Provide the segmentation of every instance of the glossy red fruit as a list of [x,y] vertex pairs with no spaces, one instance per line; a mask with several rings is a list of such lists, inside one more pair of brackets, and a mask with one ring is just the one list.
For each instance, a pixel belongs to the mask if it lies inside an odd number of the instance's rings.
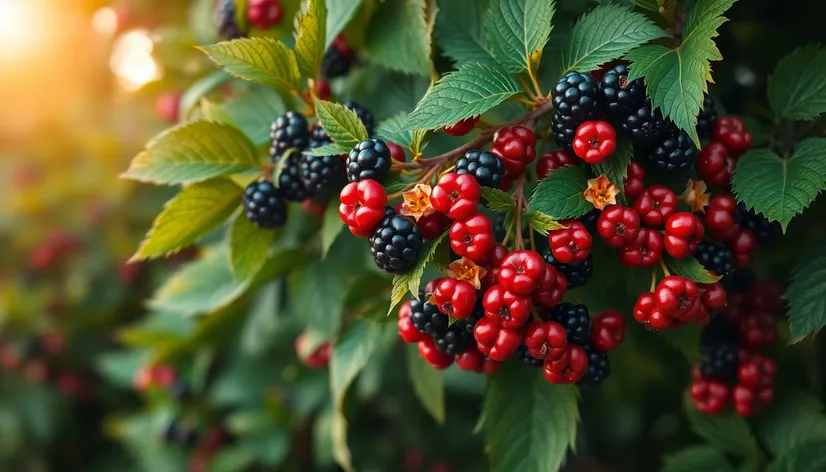
[[477,117],[473,117],[462,120],[450,126],[443,127],[444,132],[452,136],[463,136],[467,134],[472,131],[479,119],[478,115]]
[[740,267],[748,267],[751,263],[753,254],[756,250],[758,244],[755,236],[750,230],[741,227],[737,227],[732,237],[727,243],[733,254],[735,264]]
[[703,181],[710,185],[715,185],[724,186],[729,184],[736,162],[734,158],[728,155],[728,152],[723,144],[715,142],[711,142],[700,151],[697,158],[696,166],[698,173]]
[[544,322],[532,322],[526,327],[524,339],[524,343],[530,355],[536,359],[547,360],[557,360],[563,357],[566,353],[567,341],[567,335],[564,327],[558,323],[551,321]]
[[594,347],[604,352],[609,352],[615,349],[621,344],[625,337],[625,329],[626,325],[624,317],[617,311],[608,309],[600,313],[593,319],[594,327],[591,340]]
[[483,368],[484,368],[485,357],[479,350],[477,346],[470,346],[464,351],[456,356],[456,364],[460,369],[473,372],[480,373],[484,372]]
[[627,267],[647,267],[653,265],[660,259],[663,249],[663,238],[657,231],[646,228],[640,228],[634,241],[626,246],[622,246],[619,250],[619,255],[620,263]]
[[420,217],[416,223],[420,230],[422,237],[426,240],[432,240],[438,238],[451,223],[450,219],[446,216],[437,212],[435,212],[429,215]]
[[633,243],[635,241],[640,228],[640,221],[638,213],[630,208],[618,205],[614,205],[607,208],[602,212],[597,222],[597,231],[606,243],[608,245],[612,247],[619,247]]
[[737,219],[739,214],[735,198],[729,195],[717,195],[712,198],[706,210],[704,221],[705,229],[716,239],[723,242],[728,241],[733,238],[738,228]]
[[476,214],[464,220],[456,221],[451,225],[449,236],[451,248],[459,257],[466,257],[476,262],[480,262],[484,261],[488,254],[493,248],[495,244],[495,238],[493,232],[493,227],[489,218],[483,214]]
[[472,313],[476,300],[476,290],[473,285],[466,281],[462,281],[445,277],[437,284],[433,293],[433,302],[443,314],[459,319],[465,318]]
[[712,141],[718,142],[725,146],[729,154],[735,157],[739,156],[751,148],[753,143],[753,138],[745,124],[740,118],[733,116],[721,116],[715,123],[712,133]]
[[743,347],[754,349],[771,346],[777,342],[777,330],[775,318],[771,314],[763,312],[750,312],[741,314],[738,324],[740,335],[740,341]]
[[332,97],[332,93],[330,84],[328,80],[324,79],[317,79],[314,83],[314,87],[315,93],[317,97],[324,100],[328,100]]
[[709,311],[715,311],[725,309],[727,302],[727,293],[719,283],[712,283],[710,284],[698,284],[698,288],[700,291],[700,299],[704,307]]
[[718,380],[706,379],[701,379],[693,383],[690,388],[690,394],[692,402],[696,409],[704,414],[711,415],[717,414],[723,411],[727,405],[729,391],[727,386],[722,382]]
[[575,154],[589,164],[596,164],[601,162],[613,154],[616,149],[616,133],[613,127],[609,123],[602,121],[587,121],[578,126],[573,143],[573,149]]
[[732,397],[735,411],[740,417],[748,418],[760,412],[766,406],[772,402],[774,397],[774,393],[772,387],[760,388],[755,390],[739,384],[733,388]]
[[437,184],[433,189],[430,198],[431,204],[435,210],[444,214],[453,220],[462,220],[471,217],[476,213],[480,198],[480,186],[474,177],[469,174],[459,174],[452,172],[442,176]]
[[258,29],[265,30],[269,29],[281,22],[283,14],[283,10],[279,0],[248,0],[247,7],[247,18],[250,23]]
[[160,120],[170,123],[177,123],[180,117],[180,105],[181,93],[177,92],[167,92],[160,95],[157,99],[155,104],[156,114]]
[[500,270],[498,279],[503,288],[514,293],[527,295],[533,292],[536,288],[540,280],[545,274],[545,263],[542,257],[534,251],[524,250],[508,254],[500,264]]
[[384,216],[387,197],[385,190],[377,181],[369,179],[350,183],[341,190],[340,198],[339,214],[343,222],[348,225],[351,232],[358,237],[368,237]]
[[698,302],[698,290],[696,284],[689,279],[679,276],[671,275],[663,279],[658,283],[654,292],[658,309],[670,317],[683,320]]
[[654,228],[660,228],[669,217],[673,215],[676,209],[677,198],[674,192],[662,185],[655,184],[644,190],[634,201],[632,207],[639,214],[641,222],[645,225]]
[[481,352],[492,360],[501,362],[505,361],[514,354],[523,340],[523,336],[521,330],[514,328],[508,328],[501,325],[498,317],[491,317],[485,316],[476,323],[474,330],[474,337],[477,342],[477,347]]
[[567,165],[576,165],[577,163],[576,159],[567,151],[563,149],[557,149],[541,154],[537,162],[536,169],[538,178],[543,179],[549,175],[554,170]]
[[485,261],[483,261],[483,266],[486,267],[487,271],[481,281],[482,289],[485,290],[499,283],[499,274],[501,270],[501,264],[510,252],[503,244],[497,244],[488,254]]
[[501,285],[495,285],[487,290],[484,295],[482,300],[486,317],[493,318],[505,328],[519,328],[523,326],[530,317],[532,308],[531,299],[527,296],[514,293],[507,290]]
[[451,355],[438,350],[432,337],[428,337],[418,343],[418,349],[420,356],[432,366],[437,369],[444,369],[450,366],[454,360],[454,356]]
[[535,144],[536,146],[536,139],[534,133],[528,128],[521,126],[499,128],[494,135],[491,146],[491,152],[501,159],[508,173],[519,174],[529,163],[533,161],[536,155]]
[[740,361],[738,368],[738,382],[742,385],[748,388],[756,391],[760,389],[771,387],[774,381],[777,370],[776,363],[770,358],[761,355],[753,354]]
[[416,343],[423,340],[428,336],[425,334],[420,332],[413,324],[409,317],[410,313],[410,301],[406,301],[399,309],[399,317],[398,326],[400,335],[405,342],[412,343]]
[[566,228],[551,231],[549,235],[549,244],[554,257],[559,262],[565,264],[582,262],[588,257],[592,243],[592,237],[585,227],[579,221],[573,220],[565,220],[561,222]]
[[391,141],[387,141],[386,144],[390,151],[390,155],[392,159],[398,162],[406,162],[406,156],[405,152],[403,148],[397,144]]
[[689,257],[695,253],[704,236],[704,227],[702,221],[692,213],[684,212],[674,214],[667,219],[665,226],[664,247],[667,253],[673,257],[679,259]]
[[547,381],[556,384],[573,383],[581,379],[587,371],[589,363],[588,356],[584,349],[579,346],[572,344],[568,344],[564,355],[558,359],[554,360],[545,360],[543,367],[543,373]]
[[544,274],[532,295],[532,300],[535,305],[549,309],[557,306],[561,301],[568,287],[568,283],[566,277],[552,265],[546,263]]
[[639,196],[645,189],[644,183],[645,171],[643,167],[636,161],[633,160],[629,162],[627,169],[627,176],[624,182],[624,190],[626,198],[631,201]]

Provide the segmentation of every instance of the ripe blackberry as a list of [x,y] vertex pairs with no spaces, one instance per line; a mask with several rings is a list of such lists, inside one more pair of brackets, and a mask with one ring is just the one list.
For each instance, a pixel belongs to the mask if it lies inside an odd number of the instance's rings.
[[279,227],[284,225],[286,221],[287,211],[286,205],[279,189],[270,182],[264,179],[250,183],[245,190],[243,200],[243,205],[246,218],[256,226],[267,229]]
[[697,148],[686,133],[678,128],[674,124],[670,124],[657,140],[652,143],[652,147],[647,151],[648,162],[653,166],[663,171],[673,172],[674,171],[685,171],[693,167],[696,160]]
[[734,270],[734,259],[731,251],[724,243],[700,243],[694,256],[700,263],[704,267],[709,270],[720,276],[724,276]]
[[236,39],[245,36],[236,19],[236,9],[235,0],[219,0],[214,11],[214,22],[220,37],[226,40]]
[[738,329],[727,320],[723,315],[715,313],[701,331],[700,338],[700,346],[713,346],[723,344],[727,344],[736,345],[738,338]]
[[745,293],[756,280],[756,274],[750,269],[746,267],[736,267],[730,274],[721,281],[727,292],[734,293]]
[[545,362],[541,359],[537,359],[532,356],[528,351],[527,347],[523,344],[518,347],[517,354],[518,358],[527,365],[535,367],[542,367]]
[[277,118],[271,127],[271,134],[272,145],[270,153],[273,158],[281,157],[286,150],[293,148],[299,151],[306,149],[309,143],[310,135],[306,118],[302,114],[292,111],[288,111],[287,113]]
[[493,231],[494,237],[497,242],[501,242],[504,238],[508,229],[505,226],[506,215],[502,213],[495,213],[491,218],[492,223],[493,227]]
[[567,302],[561,303],[549,313],[549,320],[560,323],[565,328],[569,342],[582,345],[588,343],[591,337],[593,329],[593,325],[588,308],[583,305],[578,305]]
[[565,74],[556,85],[553,91],[553,103],[556,111],[564,116],[574,118],[577,126],[583,122],[595,119],[599,111],[599,86],[589,74],[572,71]]
[[610,365],[607,354],[597,349],[589,341],[579,345],[584,349],[588,356],[588,369],[585,374],[577,383],[582,386],[597,387],[601,385],[610,375]]
[[555,142],[561,149],[572,150],[572,143],[575,137],[576,131],[578,124],[575,119],[564,115],[555,110],[552,116],[552,132]]
[[301,175],[300,166],[301,154],[292,154],[281,163],[282,169],[278,179],[278,187],[285,199],[298,202],[305,200],[313,195],[305,186]]
[[702,137],[709,137],[717,120],[717,114],[714,102],[710,96],[707,96],[704,100],[703,107],[698,116],[698,121],[696,129],[699,136]]
[[323,58],[320,72],[321,76],[330,79],[345,76],[349,71],[353,63],[353,59],[352,54],[345,51],[341,51],[335,44],[331,44],[326,50]]
[[309,143],[312,148],[321,146],[332,142],[332,140],[324,129],[319,123],[312,127],[310,134],[310,139]]
[[642,79],[640,78],[630,82],[627,81],[628,73],[628,66],[624,64],[619,64],[604,74],[600,86],[600,98],[603,105],[615,118],[621,118],[627,115],[631,111],[635,111],[645,104],[646,98],[646,89]]
[[594,270],[593,259],[591,254],[583,262],[564,264],[557,261],[553,256],[552,252],[549,247],[543,254],[543,258],[545,262],[552,265],[564,275],[568,283],[568,288],[571,289],[585,285],[592,275]]
[[[342,162],[342,157],[338,155],[318,156],[313,156],[302,154],[299,159],[299,166],[303,184],[309,193],[316,195],[331,189],[331,186],[341,174]],[[324,144],[322,142],[313,140],[310,147],[318,147]]]
[[412,219],[395,213],[392,209],[388,208],[386,215],[373,232],[369,239],[369,243],[376,265],[381,269],[391,273],[405,272],[413,267],[417,261],[418,253],[423,241],[420,230]]
[[635,109],[630,110],[621,118],[620,127],[623,133],[633,138],[642,142],[646,142],[656,138],[660,134],[664,124],[662,114],[659,108],[652,108],[650,100],[646,100],[644,104]]
[[583,216],[578,219],[585,227],[590,234],[596,234],[596,228],[597,222],[603,211],[595,208]]
[[364,107],[356,102],[349,101],[344,103],[344,106],[351,110],[355,112],[364,125],[366,129],[368,136],[372,136],[374,129],[374,118],[372,113]]
[[761,213],[756,213],[752,210],[748,210],[743,203],[739,203],[738,207],[741,217],[740,224],[753,233],[761,245],[769,245],[775,242],[777,238],[781,236],[782,232],[780,224],[777,221],[771,222]]
[[441,313],[436,306],[425,301],[426,294],[422,289],[419,293],[419,300],[412,299],[410,303],[410,319],[413,325],[422,333],[443,336],[448,330],[449,317]]
[[457,355],[463,351],[469,346],[475,342],[474,335],[474,329],[476,324],[484,314],[484,310],[481,303],[481,299],[479,299],[473,312],[470,316],[457,320],[447,328],[446,332],[442,335],[434,334],[434,343],[439,350],[448,354]]
[[490,152],[473,150],[468,152],[456,162],[455,172],[458,174],[469,174],[473,176],[481,186],[497,188],[501,185],[505,172],[504,165],[500,159]]
[[701,376],[705,379],[714,379],[723,381],[728,383],[734,381],[737,375],[738,359],[738,350],[734,344],[726,343],[701,345],[699,349],[699,360],[698,365]]
[[385,176],[389,173],[391,166],[391,157],[390,150],[387,146],[384,141],[377,139],[371,139],[360,142],[350,152],[347,159],[347,177],[349,182],[355,182],[363,180],[370,179],[382,182]]

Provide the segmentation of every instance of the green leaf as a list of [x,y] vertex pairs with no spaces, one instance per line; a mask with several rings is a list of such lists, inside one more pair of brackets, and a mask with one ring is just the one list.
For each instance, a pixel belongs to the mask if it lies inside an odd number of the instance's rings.
[[681,276],[687,278],[693,282],[706,284],[716,282],[720,280],[721,276],[714,275],[701,265],[698,260],[692,257],[681,259],[676,259],[668,255],[664,255],[664,261],[672,274]]
[[315,101],[316,112],[323,128],[336,144],[351,148],[362,141],[368,139],[368,135],[364,125],[354,111],[340,104],[317,99]]
[[193,109],[201,100],[204,97],[217,87],[231,79],[230,75],[223,71],[215,71],[200,79],[189,87],[182,95],[180,100],[179,113],[182,118],[186,118]]
[[758,446],[754,438],[749,431],[749,427],[746,421],[732,412],[727,412],[716,415],[706,415],[696,410],[690,402],[686,401],[685,408],[693,430],[699,435],[709,441],[712,446],[722,451],[742,457],[748,457],[758,452]]
[[676,0],[630,0],[630,4],[631,3],[643,9],[648,10],[653,12],[662,13],[665,9],[674,4]]
[[336,143],[331,143],[315,148],[311,148],[301,152],[306,155],[313,156],[347,155],[354,146],[352,146]]
[[455,61],[456,66],[471,63],[490,65],[495,65],[496,61],[484,36],[483,26],[483,16],[488,6],[490,0],[440,0],[439,5],[439,11],[436,17],[435,33],[445,54]]
[[420,0],[396,0],[381,3],[374,14],[367,30],[366,49],[372,63],[386,68],[411,74],[430,76],[432,70],[430,37],[433,27],[433,12],[427,9],[428,2]]
[[434,129],[447,125],[451,125],[470,117],[480,115],[520,92],[520,87],[509,73],[501,68],[475,64],[467,64],[441,78],[425,95],[414,110],[408,117],[402,129]]
[[150,358],[149,352],[140,350],[121,350],[117,351],[106,352],[97,357],[95,361],[95,368],[108,382],[121,388],[132,389],[134,376],[137,371],[147,364]]
[[501,190],[490,187],[481,187],[481,192],[482,196],[487,202],[486,207],[496,212],[507,213],[515,210],[516,206],[514,201],[511,195]]
[[396,328],[391,324],[378,324],[359,319],[348,329],[336,343],[332,351],[332,358],[330,366],[330,387],[337,410],[341,411],[346,391],[359,373],[367,364],[376,348],[384,338],[395,335]]
[[537,232],[545,236],[551,231],[564,228],[565,226],[547,215],[538,211],[530,211],[525,214],[525,218],[532,229]]
[[231,227],[229,235],[230,259],[232,271],[239,280],[245,280],[254,276],[264,265],[268,257],[269,250],[277,231],[260,228],[250,222],[242,212],[235,219]]
[[323,217],[323,223],[321,235],[322,243],[322,259],[325,258],[329,250],[342,230],[344,225],[338,212],[338,207],[332,202],[328,204]]
[[633,144],[631,140],[623,135],[617,136],[617,147],[614,153],[607,159],[598,164],[593,165],[594,174],[598,176],[603,175],[612,183],[618,187],[620,191],[619,198],[619,203],[625,202],[624,183],[627,176],[628,168],[633,156]]
[[426,267],[435,254],[440,243],[444,240],[448,233],[445,232],[437,238],[425,243],[421,249],[419,255],[419,260],[416,266],[407,273],[399,274],[394,276],[391,297],[391,303],[387,313],[390,314],[398,303],[400,303],[408,292],[414,297],[418,298],[419,287]]
[[238,126],[230,116],[225,111],[221,106],[205,98],[201,100],[200,108],[201,112],[206,120],[210,122],[228,125],[238,129]]
[[153,313],[126,327],[118,332],[118,339],[131,346],[140,346],[152,348],[156,348],[165,344],[172,344],[186,340],[195,332],[195,324],[192,319],[169,313]]
[[162,133],[151,140],[144,151],[134,158],[128,170],[120,177],[150,183],[171,185],[195,183],[219,176],[243,172],[258,167],[258,160],[255,146],[241,131],[229,125],[203,120],[198,120],[175,127]]
[[562,60],[565,71],[590,72],[605,63],[619,58],[633,49],[649,41],[667,36],[667,34],[644,15],[619,5],[601,5],[580,18],[574,26],[572,34],[568,36]]
[[325,49],[331,44],[339,33],[341,33],[361,6],[363,0],[327,0],[325,1],[328,12],[326,22],[326,32]]
[[819,472],[826,469],[826,440],[822,439],[817,439],[804,442],[789,450],[779,455],[770,465],[767,469],[767,472]]
[[438,424],[443,424],[445,419],[444,371],[436,369],[426,362],[419,354],[417,346],[413,344],[408,344],[406,350],[407,356],[407,367],[409,375],[414,391],[422,404]]
[[499,372],[489,377],[483,412],[490,456],[491,472],[542,472],[558,470],[564,461],[568,448],[574,446],[578,417],[577,395],[575,386],[550,384],[538,371],[519,365],[503,365]]
[[697,118],[711,79],[711,61],[718,61],[723,58],[713,40],[718,36],[717,29],[728,20],[721,15],[737,0],[698,0],[687,14],[682,43],[674,50],[661,45],[646,45],[636,48],[625,56],[630,62],[629,82],[643,76],[654,107],[658,107],[700,147],[700,141],[696,130]]
[[318,76],[325,50],[327,12],[324,0],[310,0],[306,13],[302,14],[298,22],[299,26],[294,50],[300,72],[306,77],[313,78]]
[[763,444],[772,455],[776,456],[810,439],[817,439],[826,440],[826,417],[823,413],[823,407],[817,399],[809,394],[800,390],[794,389],[779,392],[770,406],[754,419],[756,433]]
[[769,149],[756,149],[748,152],[739,158],[732,181],[732,188],[738,200],[744,202],[748,208],[760,213],[771,221],[779,221],[784,231],[792,218],[804,210],[826,186],[826,138],[810,138],[801,142],[789,159],[782,159]]
[[264,287],[257,293],[249,313],[240,337],[241,350],[248,356],[259,356],[265,353],[270,346],[270,342],[283,323],[279,319],[279,313],[283,298],[283,286],[278,280]]
[[557,220],[581,217],[593,209],[593,205],[584,199],[584,193],[588,186],[587,182],[588,178],[583,169],[578,166],[565,166],[555,170],[538,184],[529,202],[529,210],[543,213]]
[[699,471],[708,472],[729,472],[734,470],[728,461],[725,456],[712,447],[703,445],[701,446],[691,446],[665,458],[663,472],[695,472]]
[[817,333],[826,325],[826,248],[821,247],[803,259],[794,270],[791,282],[786,293],[789,305],[790,333],[792,340],[796,342],[809,335]]
[[408,116],[408,112],[401,112],[396,115],[380,122],[376,130],[376,134],[377,138],[394,143],[404,148],[410,147],[414,140],[413,133],[408,130],[402,130],[404,124]]
[[813,119],[826,111],[826,48],[819,45],[808,45],[795,51],[781,60],[776,67],[768,82],[768,100],[777,118],[795,120],[808,120]]
[[287,107],[280,95],[272,89],[262,86],[257,86],[249,90],[243,90],[221,104],[221,108],[256,146],[269,145],[271,141],[270,132],[270,127],[275,118],[287,111]]
[[484,26],[485,36],[492,49],[497,62],[513,73],[530,69],[535,70],[543,49],[549,38],[552,28],[552,23],[555,11],[555,0],[492,0],[491,5],[484,17]]
[[184,188],[178,195],[168,202],[155,220],[151,229],[131,260],[139,260],[160,257],[174,253],[194,243],[210,231],[222,225],[232,214],[240,204],[242,189],[229,179],[221,177],[202,182],[200,182]]
[[232,75],[244,80],[263,84],[289,91],[298,90],[300,75],[295,54],[281,42],[267,37],[238,39],[207,46],[197,47],[204,52],[215,62]]

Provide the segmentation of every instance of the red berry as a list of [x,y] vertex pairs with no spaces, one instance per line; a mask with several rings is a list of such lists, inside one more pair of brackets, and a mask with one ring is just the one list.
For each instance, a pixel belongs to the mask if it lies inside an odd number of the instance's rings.
[[484,260],[495,244],[495,238],[493,234],[493,227],[489,218],[483,214],[476,214],[464,220],[456,221],[451,225],[449,235],[451,248],[459,257],[466,257],[476,262],[480,262]]
[[625,319],[620,313],[614,310],[605,310],[596,316],[593,321],[594,327],[591,340],[594,347],[604,352],[608,352],[617,348],[623,342],[625,335]]
[[629,162],[627,169],[627,176],[624,182],[624,190],[626,198],[630,201],[638,197],[645,189],[643,180],[645,176],[645,169],[636,161],[633,160]]
[[451,172],[441,177],[438,183],[433,189],[430,197],[430,201],[433,208],[454,220],[460,220],[468,218],[475,214],[480,200],[480,187],[475,178],[469,174],[459,174]]
[[704,219],[705,226],[708,231],[715,239],[725,242],[731,239],[735,235],[737,228],[737,218],[739,213],[737,209],[737,203],[733,196],[727,195],[717,195],[712,198],[706,211]]
[[551,231],[549,235],[549,242],[554,258],[560,263],[566,264],[583,262],[588,257],[592,243],[592,237],[582,223],[574,220],[565,220],[561,222],[566,228]]
[[508,249],[503,245],[497,244],[488,254],[484,263],[487,269],[487,272],[481,281],[482,289],[485,290],[499,283],[499,276],[501,264],[509,253]]
[[505,328],[521,328],[531,316],[531,299],[527,296],[518,294],[508,291],[501,285],[495,285],[487,290],[483,297],[483,305],[486,317],[493,318]]
[[770,313],[775,313],[782,309],[784,305],[783,297],[784,293],[783,287],[778,283],[771,281],[756,281],[749,287],[747,297],[748,306],[751,310],[764,311]]
[[770,387],[755,389],[748,388],[744,385],[739,384],[734,387],[732,395],[735,412],[739,415],[747,418],[761,411],[766,406],[772,402],[774,395],[773,389]]
[[328,80],[324,79],[316,79],[314,88],[316,96],[321,99],[325,100],[329,100],[332,96],[330,84]]
[[690,280],[684,277],[671,275],[665,278],[658,283],[654,292],[658,309],[666,315],[680,320],[689,321],[684,319],[694,307],[697,303],[698,296],[698,292],[696,284]]
[[680,259],[688,257],[694,254],[702,240],[704,233],[704,227],[700,219],[696,216],[687,212],[673,214],[666,222],[665,227],[664,245],[666,252],[675,258]]
[[753,254],[757,248],[757,241],[755,235],[749,230],[745,228],[737,227],[731,240],[727,242],[734,256],[734,261],[737,266],[744,267],[750,265]]
[[445,215],[435,212],[429,215],[420,217],[416,223],[420,230],[422,237],[426,240],[433,240],[440,236],[450,224],[450,220]]
[[482,373],[485,360],[484,355],[480,352],[476,346],[470,346],[464,351],[456,356],[456,363],[459,368],[463,370],[476,372],[477,373]]
[[340,193],[340,199],[339,214],[342,220],[354,235],[361,237],[368,237],[377,224],[381,221],[384,216],[387,197],[385,190],[377,181],[368,179],[348,184]]
[[478,349],[485,355],[491,359],[496,361],[503,362],[512,356],[516,351],[523,340],[522,332],[518,329],[503,327],[499,322],[500,318],[486,316],[479,320],[474,329],[474,337],[477,342]]
[[634,241],[630,244],[623,246],[619,249],[619,253],[620,263],[627,267],[645,267],[653,265],[660,259],[663,249],[663,238],[657,231],[646,228],[640,228]]
[[319,219],[323,217],[326,210],[326,205],[318,202],[316,202],[311,199],[306,199],[300,203],[300,207],[305,213],[313,216]]
[[569,343],[566,347],[565,354],[557,360],[545,360],[543,367],[543,372],[546,379],[551,383],[557,384],[566,383],[573,383],[581,379],[587,371],[589,362],[587,353],[579,346]]
[[733,116],[724,116],[717,119],[712,132],[712,141],[718,142],[725,146],[729,154],[735,157],[739,156],[751,148],[753,141],[753,137],[749,132],[745,124],[740,118]]
[[466,281],[462,281],[451,278],[443,278],[436,286],[433,296],[434,303],[443,314],[459,319],[469,316],[473,310],[476,300],[476,290],[473,285]]
[[707,184],[714,185],[724,186],[728,184],[732,175],[735,163],[735,159],[727,154],[727,150],[722,144],[715,142],[711,142],[700,151],[697,160],[696,167],[700,176]]
[[527,250],[523,250],[514,252],[506,256],[500,265],[499,282],[504,289],[519,294],[529,294],[535,290],[540,280],[545,274],[545,263],[542,257],[536,252]]
[[644,190],[635,200],[632,206],[638,213],[643,224],[655,228],[661,227],[670,216],[673,215],[676,209],[677,198],[674,192],[667,188],[661,185],[655,184]]
[[722,286],[718,283],[713,283],[709,284],[699,284],[698,287],[700,290],[700,298],[703,306],[709,311],[715,311],[724,309],[726,307],[727,299],[727,295]]
[[612,247],[619,247],[633,243],[635,241],[640,228],[640,221],[639,216],[633,209],[623,206],[615,205],[607,208],[602,212],[597,222],[597,230],[600,235],[607,244]]
[[462,120],[450,126],[443,127],[444,132],[452,136],[463,136],[467,134],[472,131],[479,119],[478,115],[477,117],[473,117]]
[[454,357],[437,349],[434,341],[432,337],[428,337],[418,343],[418,349],[420,356],[426,360],[432,366],[437,369],[444,369],[448,367],[453,363]]
[[390,151],[390,155],[392,159],[400,162],[406,162],[406,156],[405,152],[403,148],[397,144],[391,141],[387,141],[386,144]]
[[269,29],[280,22],[283,14],[281,3],[277,0],[249,0],[247,4],[247,18],[250,24],[254,25],[257,29],[265,30]]
[[529,129],[522,126],[515,126],[511,127],[503,127],[497,130],[494,135],[491,147],[491,152],[501,159],[508,173],[519,174],[528,164],[534,160],[536,153],[535,147],[536,143],[536,139],[534,133]]
[[771,387],[774,381],[777,369],[775,362],[771,359],[757,354],[748,356],[746,359],[742,359],[738,367],[738,383],[752,390],[756,390]]
[[554,170],[567,165],[574,165],[578,163],[573,156],[567,151],[563,149],[556,149],[542,154],[538,159],[536,169],[538,178],[543,179],[549,175]]
[[723,411],[727,403],[728,395],[728,387],[722,382],[718,380],[706,379],[702,379],[693,383],[690,388],[690,394],[692,402],[697,410],[705,414],[712,415],[717,414]]
[[775,344],[777,340],[777,330],[774,317],[770,314],[762,312],[750,312],[741,315],[738,324],[740,335],[740,342],[744,347],[754,349],[771,346]]
[[419,331],[413,324],[409,317],[410,313],[410,301],[406,301],[399,309],[399,317],[398,326],[400,335],[405,342],[412,343],[416,343],[424,340],[427,336]]
[[567,335],[564,327],[558,323],[551,321],[545,322],[533,322],[528,325],[525,332],[524,343],[531,356],[537,359],[546,360],[557,360],[563,357],[566,353],[567,339]]
[[157,98],[155,106],[157,118],[169,123],[177,123],[180,117],[179,115],[181,94],[178,92],[167,92],[162,94]]
[[586,121],[578,126],[573,143],[573,149],[575,154],[589,164],[597,164],[608,158],[616,149],[616,134],[614,129],[609,123],[602,121]]
[[566,277],[551,265],[546,263],[544,274],[532,295],[532,299],[535,305],[550,309],[556,307],[562,300],[564,294],[569,286]]

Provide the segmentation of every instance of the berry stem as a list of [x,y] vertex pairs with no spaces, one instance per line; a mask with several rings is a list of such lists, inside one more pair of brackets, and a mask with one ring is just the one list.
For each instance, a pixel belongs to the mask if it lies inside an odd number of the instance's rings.
[[657,272],[656,268],[653,268],[652,271],[651,278],[651,282],[649,290],[649,292],[653,292],[654,291],[656,287],[657,277]]
[[524,241],[522,235],[522,227],[521,223],[522,217],[522,212],[524,204],[524,195],[525,175],[524,171],[517,180],[516,187],[514,194],[514,199],[516,204],[515,213],[515,246],[516,250],[524,250]]
[[667,277],[671,275],[671,274],[666,265],[663,259],[660,259],[659,262],[662,269],[665,277]]

